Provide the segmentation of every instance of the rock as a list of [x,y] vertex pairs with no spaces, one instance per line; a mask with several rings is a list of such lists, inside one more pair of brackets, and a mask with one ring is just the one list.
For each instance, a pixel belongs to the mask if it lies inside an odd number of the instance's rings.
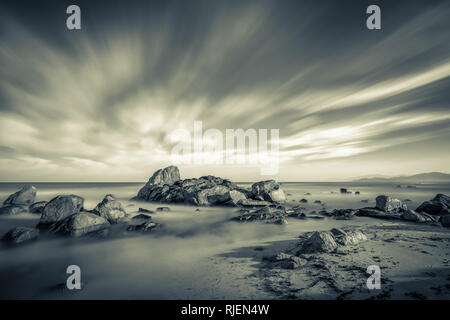
[[34,186],[30,185],[26,185],[22,187],[22,189],[13,194],[12,194],[5,200],[3,204],[6,205],[26,205],[26,206],[30,205],[35,201],[37,189]]
[[41,218],[39,222],[38,227],[43,227],[65,219],[68,217],[81,212],[83,208],[84,200],[83,198],[75,195],[59,195],[48,202],[45,206],[42,213]]
[[279,184],[274,180],[268,180],[264,181],[257,182],[252,185],[252,198],[258,197],[262,197],[263,200],[271,202],[282,202],[286,201],[286,197],[284,193]]
[[355,214],[357,216],[366,216],[375,218],[386,219],[401,219],[401,216],[402,212],[396,212],[394,211],[390,212],[386,212],[376,208],[361,208],[360,210],[359,208]]
[[304,195],[311,195],[311,193],[307,192],[309,193],[305,193]]
[[321,204],[321,201],[319,200],[315,200],[314,203],[317,204]]
[[138,212],[149,213],[154,213],[154,211],[143,208],[140,208],[139,207]]
[[287,224],[287,221],[285,217],[286,211],[275,208],[267,206],[256,210],[251,212],[249,211],[243,211],[241,215],[232,219],[233,220],[242,222],[261,221],[268,223],[281,224]]
[[30,204],[29,211],[30,213],[37,214],[42,214],[43,210],[45,206],[48,202],[46,201],[38,201],[40,202],[36,202],[31,205]]
[[230,195],[230,189],[225,186],[221,185],[217,185],[213,187],[212,188],[204,189],[198,192],[197,197],[198,206],[199,205],[218,205],[223,204],[231,200]]
[[425,213],[419,213],[413,210],[409,209],[408,210],[404,212],[401,216],[402,219],[404,220],[416,222],[418,223],[431,222],[433,223],[436,222],[433,218],[433,217]]
[[348,191],[346,188],[340,188],[340,192],[341,194],[345,194],[349,192]]
[[361,192],[357,191],[356,190],[355,195],[360,195],[360,193]]
[[100,231],[105,231],[109,232],[110,224],[105,218],[95,214],[83,211],[79,213],[74,214],[62,220],[57,221],[49,227],[49,231],[60,234],[64,235],[68,235],[72,237],[79,237],[93,233],[96,233]]
[[142,233],[148,232],[156,228],[160,227],[160,224],[150,221],[148,221],[138,225],[132,225],[128,226],[127,230],[130,231],[137,231],[144,232]]
[[94,208],[93,213],[94,213],[106,219],[109,223],[114,224],[126,220],[128,216],[121,202],[117,201],[113,195],[109,194],[104,197],[104,199]]
[[7,205],[0,208],[0,215],[16,215],[18,214],[27,212],[27,210],[26,206],[18,205]]
[[171,185],[180,179],[180,175],[178,167],[174,166],[169,166],[165,168],[157,170],[151,177],[148,182],[149,183],[153,185],[166,185],[164,184]]
[[230,199],[229,201],[231,205],[237,206],[239,201],[243,201],[247,200],[247,199],[246,195],[242,192],[237,190],[230,190],[228,195]]
[[328,213],[327,215],[332,216],[338,219],[347,219],[345,220],[351,219],[354,217],[357,211],[352,209],[334,209],[334,210]]
[[369,201],[368,199],[363,199],[365,200],[361,200],[361,202],[366,203],[370,202]]
[[303,200],[302,198],[299,202],[303,203],[307,203],[308,201],[308,200],[303,198]]
[[9,244],[13,244],[16,245],[32,241],[37,239],[39,235],[39,230],[35,228],[25,227],[15,227],[7,232],[2,239],[4,241]]
[[239,200],[238,203],[239,206],[248,207],[263,207],[271,205],[271,202],[266,201],[262,201],[256,200],[247,199],[245,200]]
[[450,227],[450,215],[445,215],[441,217],[439,221],[442,225],[442,226],[446,227]]
[[433,215],[441,215],[450,214],[450,197],[447,196],[443,194],[437,194],[432,200],[423,202],[420,206],[416,208],[415,212],[424,212]]
[[296,269],[306,264],[307,260],[301,258],[290,254],[282,253],[280,253],[273,256],[267,257],[263,259],[266,260],[275,264],[274,267],[277,267],[285,269]]
[[156,208],[156,211],[161,212],[169,212],[170,210],[170,208],[168,207],[160,207]]
[[409,199],[404,199],[403,202],[410,202],[413,200]]
[[407,210],[407,207],[401,200],[389,197],[390,196],[381,195],[376,198],[376,208],[383,211],[388,212],[392,212],[403,211]]
[[347,245],[354,245],[359,243],[359,242],[367,240],[367,236],[363,233],[359,231],[345,231],[341,229],[340,229],[335,228],[330,231],[333,235],[335,240],[338,244],[346,246]]
[[139,220],[139,219],[142,220],[150,220],[153,218],[149,215],[145,214],[139,214],[135,216],[131,219],[136,220],[134,219]]
[[409,189],[413,188],[417,188],[417,187],[412,185],[408,185],[407,188]]
[[296,255],[303,254],[328,252],[332,252],[336,250],[338,246],[331,232],[325,231],[319,231],[321,232],[316,231],[304,242],[299,250]]

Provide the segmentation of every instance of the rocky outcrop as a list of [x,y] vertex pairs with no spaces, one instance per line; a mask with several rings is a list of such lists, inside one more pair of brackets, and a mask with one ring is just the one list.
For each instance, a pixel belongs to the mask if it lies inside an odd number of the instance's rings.
[[421,223],[434,223],[438,222],[438,218],[425,213],[420,213],[410,209],[406,210],[401,216],[401,219],[414,222]]
[[36,202],[31,205],[30,204],[29,211],[30,213],[37,214],[42,214],[43,210],[45,206],[48,202],[46,201],[38,201],[40,202]]
[[5,205],[7,206],[0,207],[0,215],[16,215],[18,214],[27,212],[27,207],[22,205]]
[[265,180],[267,181],[262,181],[254,183],[251,188],[252,192],[252,196],[255,200],[258,196],[262,197],[262,200],[273,202],[283,202],[286,200],[286,196],[278,183],[274,180]]
[[[161,169],[154,173],[147,183],[132,200],[139,200],[160,202],[167,203],[183,203],[202,206],[219,205],[246,206],[253,206],[247,201],[265,201],[269,203],[285,201],[284,193],[277,182],[273,180],[264,181],[253,184],[251,191],[241,188],[229,180],[209,175],[198,178],[180,180],[179,175],[178,167],[171,166],[164,169]],[[254,202],[255,206],[261,204]]]
[[10,230],[6,233],[2,239],[6,243],[15,245],[22,244],[24,243],[33,241],[37,239],[39,235],[39,230],[35,228],[25,227],[17,227]]
[[334,209],[333,211],[329,212],[326,213],[326,215],[333,217],[336,219],[341,220],[348,220],[354,218],[355,214],[356,214],[357,210],[349,209]]
[[443,215],[450,214],[450,199],[447,195],[441,194],[437,194],[432,200],[423,202],[420,206],[416,208],[415,212],[422,212],[433,215]]
[[26,185],[22,187],[22,189],[12,194],[4,201],[3,205],[18,205],[29,206],[35,201],[37,190],[34,186],[30,185]]
[[43,227],[48,226],[56,222],[64,220],[68,217],[81,212],[83,208],[84,200],[83,198],[75,195],[59,195],[48,202],[45,206],[42,213],[41,218],[39,222],[38,227]]
[[94,208],[93,213],[94,213],[106,219],[109,223],[113,224],[127,220],[128,216],[121,202],[117,201],[113,195],[109,194],[104,197],[104,199]]
[[59,234],[63,235],[67,235],[73,237],[79,237],[90,234],[94,233],[102,236],[106,236],[109,232],[110,224],[106,219],[98,215],[84,211],[79,213],[72,215],[64,219],[53,224],[49,227],[49,231]]

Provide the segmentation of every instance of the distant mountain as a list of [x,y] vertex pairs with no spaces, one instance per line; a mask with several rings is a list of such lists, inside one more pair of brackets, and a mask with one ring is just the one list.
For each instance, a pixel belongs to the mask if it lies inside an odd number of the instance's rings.
[[359,179],[353,180],[360,182],[373,182],[380,183],[378,182],[400,183],[419,184],[423,183],[427,184],[440,183],[450,183],[450,174],[438,172],[432,172],[428,173],[424,173],[408,176],[386,177],[367,177]]

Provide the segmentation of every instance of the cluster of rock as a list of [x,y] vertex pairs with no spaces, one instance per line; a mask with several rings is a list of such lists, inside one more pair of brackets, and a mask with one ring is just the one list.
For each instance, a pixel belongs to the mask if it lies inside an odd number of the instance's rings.
[[[40,214],[39,222],[35,228],[25,227],[17,227],[9,231],[4,235],[3,240],[8,243],[13,244],[19,244],[37,239],[40,233],[45,232],[53,234],[67,235],[73,237],[78,237],[87,235],[104,237],[109,234],[111,225],[126,222],[130,220],[130,216],[128,215],[121,202],[117,201],[113,195],[109,194],[92,210],[86,210],[84,207],[84,199],[76,195],[59,195],[48,201],[34,202],[37,190],[34,186],[26,186],[17,192],[11,195],[5,200],[3,208],[8,208],[2,210],[3,214],[18,214],[17,210],[14,210],[9,207],[21,207],[20,213],[27,211]],[[135,220],[141,223],[137,226],[131,223],[129,230],[148,231],[159,225],[152,221],[150,216],[139,215]],[[163,210],[168,208],[158,208]]]
[[388,196],[381,195],[376,198],[376,205],[373,209],[368,207],[359,209],[354,215],[365,216],[384,219],[394,219],[411,221],[419,223],[437,224],[439,221],[443,226],[448,226],[449,210],[448,211],[449,197],[439,193],[435,198],[422,204],[415,210],[409,209],[405,203],[398,199],[392,198]]
[[368,240],[368,238],[363,232],[356,230],[347,230],[335,228],[328,231],[319,231],[308,233],[304,236],[304,240],[300,244],[295,254],[281,252],[273,256],[265,257],[264,259],[272,264],[272,267],[277,267],[285,269],[295,269],[305,265],[308,263],[308,255],[313,254],[330,253],[334,252],[338,249],[344,247],[359,244],[360,242]]
[[144,187],[140,189],[137,195],[133,200],[153,201],[167,203],[183,203],[202,206],[217,205],[226,205],[250,207],[266,206],[276,202],[282,202],[286,200],[285,194],[276,181],[272,180],[258,182],[252,185],[251,190],[241,188],[229,180],[209,175],[198,178],[187,179],[181,180],[179,170],[176,166],[170,166],[163,169],[159,169],[153,174]]

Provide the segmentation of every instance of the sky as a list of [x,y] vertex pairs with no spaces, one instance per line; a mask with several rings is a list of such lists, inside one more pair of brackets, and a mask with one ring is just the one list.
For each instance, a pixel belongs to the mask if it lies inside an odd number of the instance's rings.
[[[193,133],[195,121],[202,121],[203,130],[216,129],[225,135],[226,129],[279,129],[278,171],[270,175],[261,175],[261,163],[228,164],[194,163],[178,164],[183,178],[212,174],[236,181],[251,181],[271,179],[282,181],[336,181],[374,175],[406,175],[432,171],[449,172],[450,154],[450,3],[446,1],[316,1],[258,0],[108,1],[30,1],[14,0],[0,3],[0,181],[28,182],[53,181],[146,181],[155,170],[175,163],[171,156],[178,141],[172,136],[178,129]],[[81,8],[81,30],[68,30],[66,8],[73,3]],[[366,8],[375,3],[381,8],[381,30],[368,30]],[[206,159],[212,154],[202,149]]]

